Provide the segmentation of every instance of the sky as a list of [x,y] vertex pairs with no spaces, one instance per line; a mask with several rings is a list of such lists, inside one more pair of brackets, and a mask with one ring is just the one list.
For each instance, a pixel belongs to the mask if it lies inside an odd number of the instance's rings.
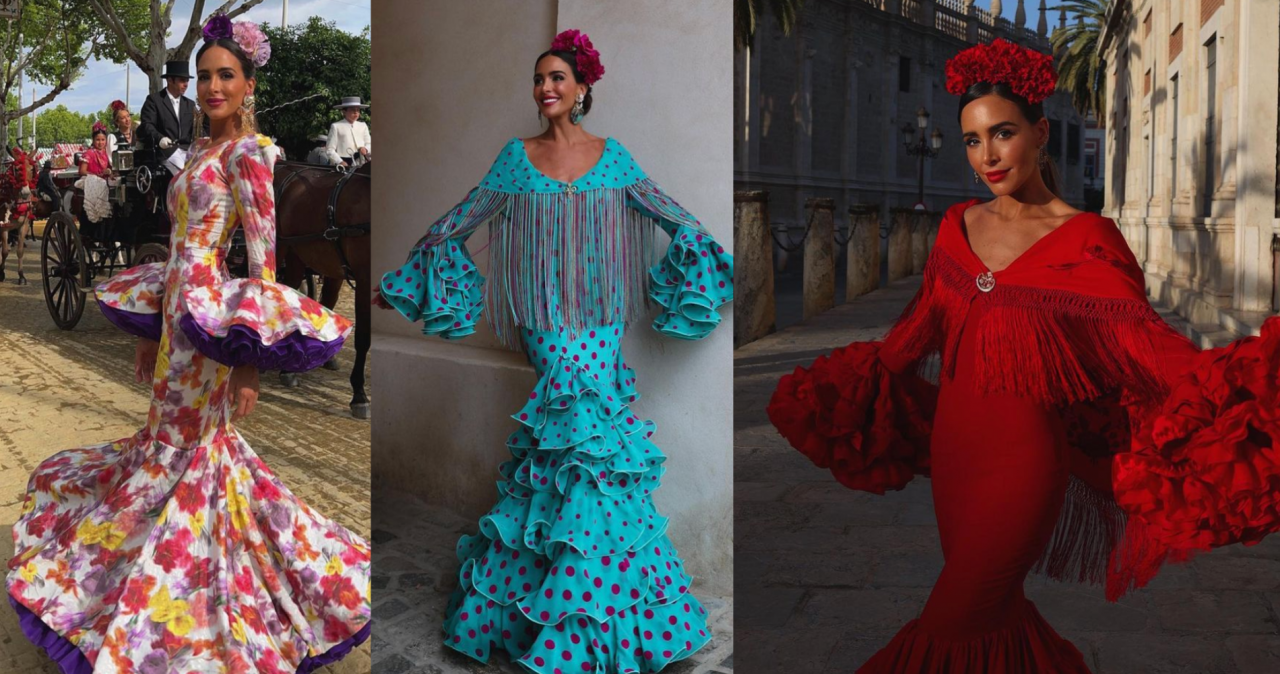
[[[83,75],[49,104],[46,109],[63,104],[69,109],[86,114],[102,110],[114,99],[126,100],[126,67],[108,62],[91,61]],[[335,23],[339,29],[356,34],[370,24],[370,0],[288,0],[288,21],[290,25],[305,23],[310,16],[317,15]],[[274,26],[280,26],[283,0],[265,0],[236,20],[246,19]],[[148,81],[136,65],[131,62],[127,65],[132,72],[128,78],[128,104],[136,115],[148,93]],[[173,20],[168,41],[168,47],[176,46],[187,29],[193,0],[177,0],[172,13]],[[218,0],[205,0],[206,13],[222,3]],[[28,84],[24,93],[24,101],[30,103],[33,88]],[[38,98],[48,92],[48,87],[35,86],[35,93]]]
[[[1024,0],[1024,9],[1026,16],[1026,27],[1034,31],[1038,23],[1040,0]],[[1047,20],[1051,31],[1057,24],[1060,11],[1049,9],[1061,4],[1058,0],[1045,0]],[[1017,0],[1002,0],[1001,16],[1011,22],[1014,21],[1017,5]],[[974,5],[988,11],[991,4],[990,0],[975,0]],[[1069,12],[1068,20],[1074,20]]]

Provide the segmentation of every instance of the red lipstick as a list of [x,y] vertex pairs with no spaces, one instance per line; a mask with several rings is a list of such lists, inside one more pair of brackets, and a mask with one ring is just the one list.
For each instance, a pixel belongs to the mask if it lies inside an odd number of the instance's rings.
[[1002,170],[989,172],[985,174],[989,182],[997,183],[1004,179],[1009,172],[1009,170]]

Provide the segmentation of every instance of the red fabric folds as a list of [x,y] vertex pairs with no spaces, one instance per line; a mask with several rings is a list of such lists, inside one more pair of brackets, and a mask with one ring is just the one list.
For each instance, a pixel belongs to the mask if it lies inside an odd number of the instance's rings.
[[819,357],[809,368],[800,367],[782,378],[766,410],[779,433],[818,466],[828,468],[845,487],[879,494],[903,488],[916,474],[928,475],[930,435],[938,388],[914,374],[893,375],[879,359],[880,342],[858,342],[836,349],[828,356]]
[[1190,371],[1178,381],[1157,413],[1141,423],[1132,451],[1117,456],[1112,478],[1118,502],[1132,515],[1144,520],[1149,536],[1175,552],[1185,554],[1239,542],[1251,546],[1280,527],[1280,317],[1266,320],[1259,336],[1243,338],[1223,348],[1204,351],[1192,361]]
[[917,619],[907,623],[888,645],[857,670],[857,674],[1090,674],[1080,651],[1068,641],[1057,635],[1030,601],[1026,601],[1021,616],[1010,626],[991,633],[969,639],[950,639],[931,634]]

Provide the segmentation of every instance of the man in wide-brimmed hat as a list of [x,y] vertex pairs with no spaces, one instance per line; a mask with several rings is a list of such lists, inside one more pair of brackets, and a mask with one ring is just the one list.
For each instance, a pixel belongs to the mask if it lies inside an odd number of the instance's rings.
[[367,125],[359,119],[361,110],[370,106],[361,103],[360,96],[343,97],[341,104],[334,107],[343,111],[344,120],[332,123],[329,131],[326,149],[340,158],[345,165],[351,165],[353,157],[360,156],[367,160],[370,156],[371,138]]
[[143,104],[137,133],[144,143],[159,147],[162,157],[167,158],[178,148],[188,148],[193,140],[193,129],[195,109],[195,102],[184,95],[191,78],[188,61],[166,61],[163,77],[167,87],[149,95]]

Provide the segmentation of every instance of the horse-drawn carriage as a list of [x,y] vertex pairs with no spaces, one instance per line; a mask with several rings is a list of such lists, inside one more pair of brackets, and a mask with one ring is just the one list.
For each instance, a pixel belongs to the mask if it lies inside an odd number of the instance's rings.
[[[85,207],[84,189],[74,186],[79,174],[69,170],[52,176],[58,192],[57,199],[37,199],[33,219],[47,218],[41,249],[44,294],[49,311],[58,327],[72,330],[81,318],[87,298],[99,281],[135,265],[166,260],[169,252],[170,220],[165,201],[172,173],[157,152],[125,152],[112,157],[116,176],[109,188],[110,211],[95,221]],[[369,242],[371,197],[369,164],[349,170],[280,160],[275,167],[275,184],[279,280],[316,296],[312,272],[325,278],[322,303],[332,308],[344,279],[356,289],[356,359],[351,378],[353,415],[367,419],[369,406],[364,390],[364,364],[369,345]],[[243,231],[237,228],[225,263],[232,276],[244,276],[248,267]]]
[[[113,177],[107,181],[105,204],[101,197],[102,187],[77,187],[79,176],[75,171],[64,171],[51,176],[59,193],[57,200],[38,200],[35,218],[47,217],[41,248],[44,295],[49,312],[58,327],[68,330],[74,328],[81,318],[88,296],[98,282],[137,264],[165,261],[169,250],[170,219],[166,206],[166,193],[172,174],[160,153],[150,150],[120,150],[112,156]],[[226,262],[234,270],[245,265],[244,245],[234,245]]]

